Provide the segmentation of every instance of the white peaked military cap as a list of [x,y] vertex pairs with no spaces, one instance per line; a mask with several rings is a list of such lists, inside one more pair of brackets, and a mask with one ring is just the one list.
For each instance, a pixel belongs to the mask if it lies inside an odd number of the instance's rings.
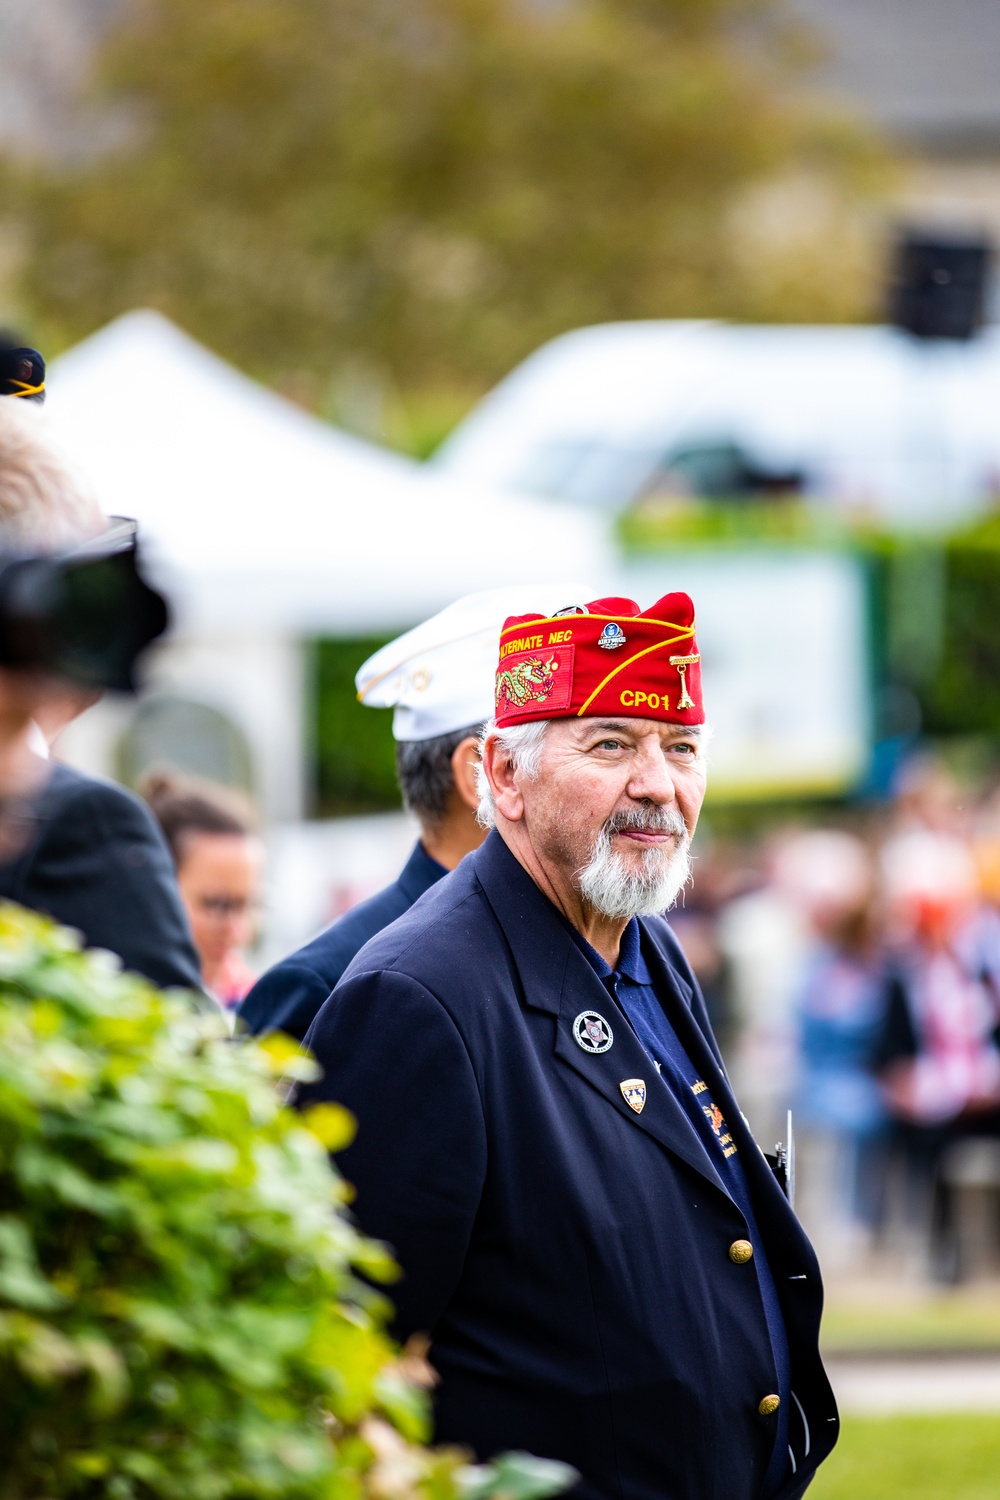
[[507,617],[536,610],[552,613],[590,596],[583,587],[524,585],[482,591],[463,597],[377,651],[360,667],[355,680],[359,700],[370,707],[394,707],[393,734],[396,741],[414,741],[432,738],[485,722],[494,712],[494,687],[500,632]]

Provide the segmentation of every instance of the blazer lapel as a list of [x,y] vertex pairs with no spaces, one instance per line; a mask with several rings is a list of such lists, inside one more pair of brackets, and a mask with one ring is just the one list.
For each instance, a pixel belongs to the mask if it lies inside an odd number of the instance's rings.
[[[682,1160],[729,1197],[725,1184],[682,1107],[640,1044],[627,1019],[578,948],[554,908],[494,831],[475,856],[476,872],[510,946],[528,1007],[549,1012],[556,1018],[555,1055],[605,1098],[613,1109]],[[587,1009],[595,1011],[611,1025],[613,1045],[601,1054],[587,1051],[576,1042],[573,1029],[576,1018]],[[624,1099],[619,1085],[630,1078],[641,1078],[646,1086],[646,1100],[641,1113],[635,1113]]]
[[[606,1098],[617,1111],[723,1191],[727,1191],[718,1172],[685,1111],[641,1045],[628,1020],[567,933],[562,935],[572,952],[566,968],[556,1031],[555,1054]],[[609,1022],[613,1032],[613,1045],[605,1052],[597,1054],[585,1051],[575,1040],[574,1023],[581,1011],[595,1010]],[[624,1099],[620,1085],[632,1077],[644,1080],[647,1095],[641,1113],[635,1113]]]

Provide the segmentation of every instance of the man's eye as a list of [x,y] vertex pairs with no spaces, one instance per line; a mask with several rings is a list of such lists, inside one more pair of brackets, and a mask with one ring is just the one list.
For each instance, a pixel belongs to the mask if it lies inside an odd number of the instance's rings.
[[610,739],[599,742],[596,748],[616,750],[621,748],[621,742]]

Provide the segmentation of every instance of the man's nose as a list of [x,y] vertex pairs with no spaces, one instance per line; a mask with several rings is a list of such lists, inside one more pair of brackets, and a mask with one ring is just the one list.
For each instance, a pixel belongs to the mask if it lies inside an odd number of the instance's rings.
[[627,789],[629,796],[635,800],[645,800],[661,806],[676,802],[676,793],[671,768],[658,743],[654,746],[644,747],[633,766],[633,772]]

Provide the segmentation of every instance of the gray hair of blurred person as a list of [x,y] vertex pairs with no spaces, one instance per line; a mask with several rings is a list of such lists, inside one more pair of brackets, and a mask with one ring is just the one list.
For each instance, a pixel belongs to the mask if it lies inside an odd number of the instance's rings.
[[[102,532],[107,524],[96,499],[50,436],[45,416],[36,404],[11,397],[0,397],[0,551],[31,554],[51,553],[69,549]],[[93,700],[94,694],[38,675],[0,669],[0,858],[7,859],[23,847],[24,823],[8,816],[6,801],[25,797],[37,786],[43,762],[30,740],[33,730],[49,741],[59,729]],[[41,721],[48,715],[48,730]]]
[[395,748],[397,776],[406,808],[429,830],[437,829],[447,816],[455,784],[452,760],[455,751],[464,739],[480,737],[482,725],[474,724],[430,739],[396,742]]
[[99,534],[107,524],[95,496],[50,435],[44,412],[34,403],[9,398],[0,400],[0,548],[29,552],[58,552]]

